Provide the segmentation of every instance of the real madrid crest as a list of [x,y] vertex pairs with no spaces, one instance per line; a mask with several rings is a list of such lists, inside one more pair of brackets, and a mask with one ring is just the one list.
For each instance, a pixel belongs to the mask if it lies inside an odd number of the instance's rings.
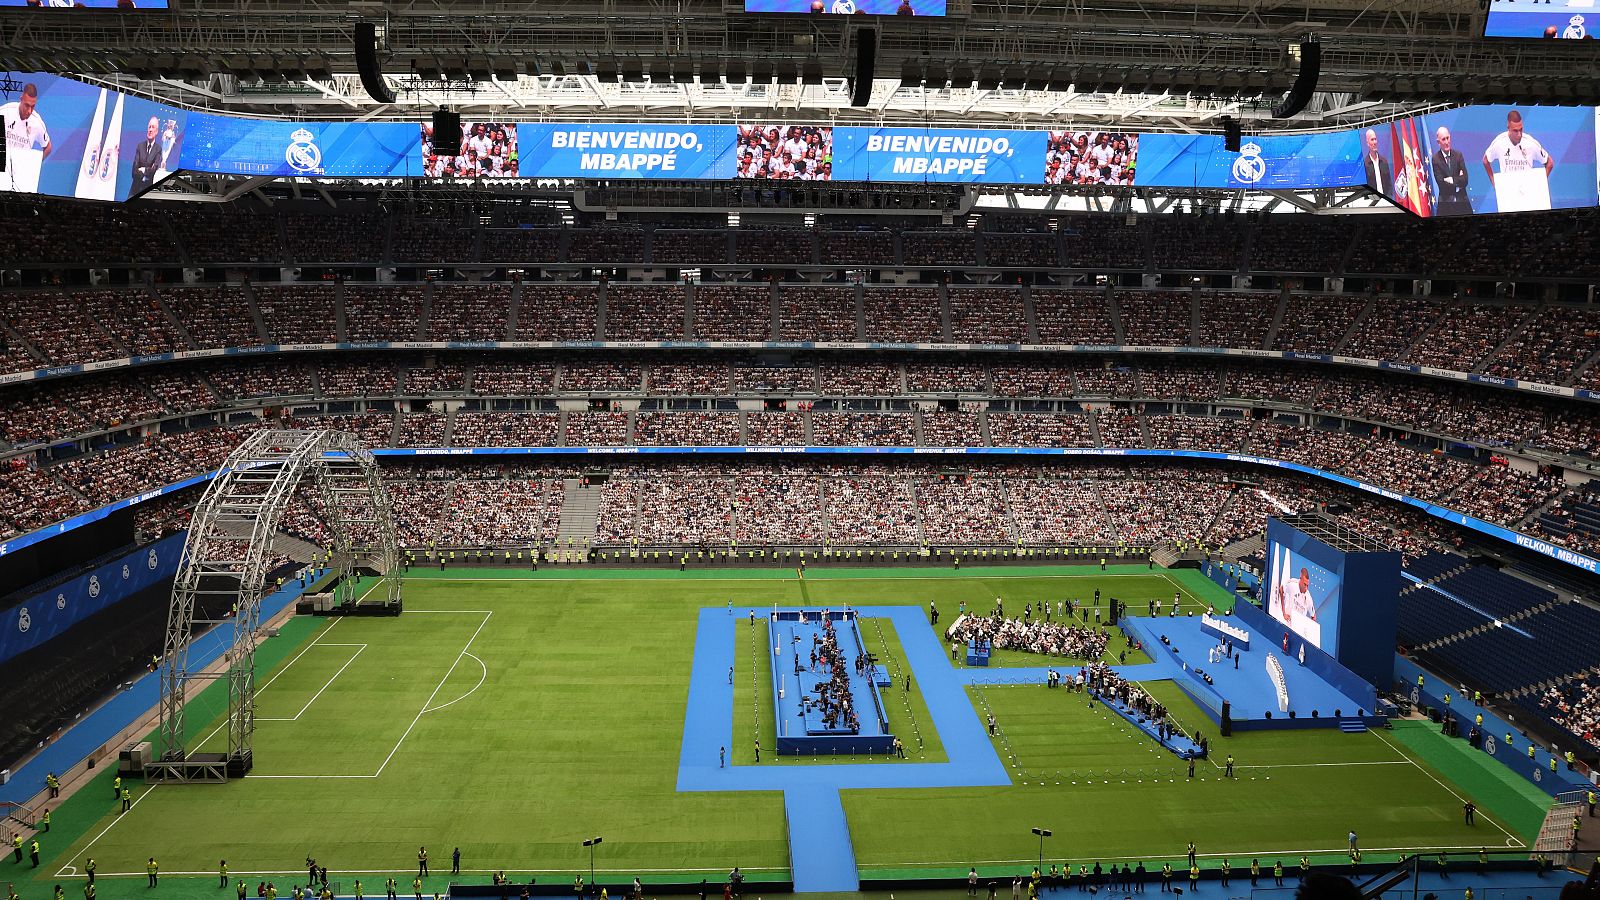
[[315,143],[315,134],[302,127],[291,133],[291,142],[287,147],[285,153],[286,163],[297,172],[302,173],[321,172],[321,152]]
[[147,567],[152,570],[156,569],[158,566],[158,558],[156,550],[152,549],[148,552],[147,559]]
[[88,592],[91,597],[98,597],[101,591],[101,585],[98,576],[91,576],[88,585]]
[[1562,33],[1562,37],[1566,39],[1582,39],[1586,38],[1585,18],[1581,15],[1575,14],[1570,18],[1567,26]]
[[1240,149],[1240,156],[1234,160],[1231,170],[1232,177],[1235,181],[1247,184],[1253,184],[1261,180],[1266,174],[1266,161],[1261,157],[1262,149],[1260,145],[1252,141],[1243,145]]
[[124,564],[121,569],[121,575],[124,580],[131,578],[131,570],[128,565]]
[[18,623],[19,631],[24,633],[28,631],[31,626],[31,617],[29,611],[26,607],[19,608]]
[[58,593],[56,600],[56,606],[58,610],[64,610],[67,604],[67,601],[64,593]]

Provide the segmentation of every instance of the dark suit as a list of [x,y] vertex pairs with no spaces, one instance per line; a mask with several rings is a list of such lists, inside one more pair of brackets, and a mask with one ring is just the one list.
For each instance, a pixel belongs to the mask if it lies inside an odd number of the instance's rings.
[[[1438,187],[1438,198],[1435,216],[1471,215],[1473,210],[1468,193],[1468,174],[1463,153],[1456,150],[1438,150],[1431,156],[1432,173]],[[1445,182],[1448,177],[1452,182]]]
[[162,152],[159,140],[148,140],[137,145],[134,155],[132,188],[131,192],[136,194],[152,187],[155,173],[160,167],[162,162]]
[[1385,196],[1392,197],[1394,193],[1394,183],[1392,171],[1389,161],[1380,155],[1376,157],[1376,171],[1374,167],[1374,158],[1363,154],[1361,162],[1365,173],[1367,185]]

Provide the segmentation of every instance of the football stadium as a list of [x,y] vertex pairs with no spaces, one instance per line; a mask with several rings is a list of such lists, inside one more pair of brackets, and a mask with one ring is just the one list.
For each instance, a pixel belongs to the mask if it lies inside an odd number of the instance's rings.
[[0,900],[394,900],[816,896],[822,900],[1037,900],[1044,895],[1567,900],[1600,894],[1600,125],[1600,71],[1585,4],[1447,1],[1378,10],[1354,1],[1023,6],[985,0],[759,0],[718,4],[207,0],[0,1],[0,660]]

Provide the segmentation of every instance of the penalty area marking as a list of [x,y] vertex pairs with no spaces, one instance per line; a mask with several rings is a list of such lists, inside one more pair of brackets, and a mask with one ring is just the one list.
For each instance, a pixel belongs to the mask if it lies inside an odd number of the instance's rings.
[[[1436,783],[1442,788],[1464,804],[1467,800],[1441,780],[1402,751],[1380,733],[1376,732],[1371,732],[1403,758]],[[1518,838],[1497,822],[1488,813],[1483,813],[1483,817],[1506,836],[1506,846],[1526,848],[1527,844]],[[1448,849],[1446,848],[1429,848],[1433,849]]]
[[[140,793],[137,799],[133,800],[128,811],[119,812],[116,818],[103,829],[83,847],[81,852],[85,854],[107,833],[121,821],[148,796],[161,785],[153,783]],[[57,873],[56,877],[76,877],[76,866],[63,866]]]
[[464,654],[478,663],[482,672],[476,684],[464,694],[443,704],[428,707],[423,710],[424,714],[441,710],[469,697],[479,689],[485,681],[487,676],[487,668],[485,663],[479,658],[469,652]]
[[356,651],[301,708],[293,717],[266,717],[256,716],[254,721],[297,721],[335,680],[344,671],[354,662],[369,645],[365,643],[330,643],[319,645],[325,647],[357,647]]

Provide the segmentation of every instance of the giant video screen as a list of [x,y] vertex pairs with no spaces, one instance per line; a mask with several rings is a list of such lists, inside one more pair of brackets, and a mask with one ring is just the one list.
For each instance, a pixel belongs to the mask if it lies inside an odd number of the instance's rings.
[[144,192],[177,169],[185,137],[187,113],[178,109],[99,86],[48,74],[7,72],[6,76],[19,86],[0,99],[0,115],[4,115],[7,165],[0,173],[0,191],[119,202]]
[[1592,28],[1600,23],[1595,17],[1595,8],[1592,0],[1566,0],[1558,5],[1547,1],[1542,4],[1529,0],[1491,0],[1485,21],[1485,37],[1572,40],[1590,39]]
[[947,15],[947,0],[745,0],[745,11],[752,13],[779,13],[829,15],[942,16]]
[[1265,606],[1270,616],[1309,643],[1332,655],[1337,653],[1338,624],[1342,582],[1341,575],[1311,559],[1319,549],[1339,555],[1320,541],[1273,520],[1268,535],[1266,576],[1264,582]]
[[169,0],[0,0],[0,7],[25,7],[49,9],[79,8],[133,10],[163,10],[169,8]]
[[1365,183],[1416,215],[1426,217],[1521,212],[1595,206],[1600,200],[1596,178],[1596,111],[1591,107],[1485,105],[1457,108],[1369,128],[1361,132],[1361,167]]

